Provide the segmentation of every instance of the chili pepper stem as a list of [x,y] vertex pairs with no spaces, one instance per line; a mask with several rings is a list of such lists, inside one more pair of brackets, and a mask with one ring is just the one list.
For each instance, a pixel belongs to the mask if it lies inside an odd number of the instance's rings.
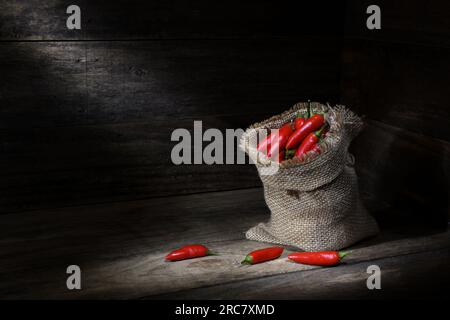
[[340,260],[341,260],[350,253],[348,252],[340,252],[338,253]]
[[319,129],[321,130],[316,131],[315,134],[319,139],[321,136],[322,131],[325,129],[326,125],[324,125]]
[[288,149],[287,151],[286,149],[285,155],[285,159],[287,160],[293,157],[295,153],[296,150],[294,149]]
[[308,118],[312,117],[311,116],[311,103],[309,99],[308,101]]
[[209,256],[218,256],[219,254],[213,251],[209,251],[209,249],[206,255]]
[[296,116],[296,118],[305,118],[305,114],[303,113],[298,112]]
[[252,263],[252,257],[247,255],[243,261],[240,263],[243,265],[251,265]]

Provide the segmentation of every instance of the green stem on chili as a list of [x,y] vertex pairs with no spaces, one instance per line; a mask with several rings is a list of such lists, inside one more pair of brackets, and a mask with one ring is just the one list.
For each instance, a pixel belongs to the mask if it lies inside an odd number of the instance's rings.
[[311,111],[311,102],[312,101],[308,100],[308,109],[307,111],[308,119],[312,116]]

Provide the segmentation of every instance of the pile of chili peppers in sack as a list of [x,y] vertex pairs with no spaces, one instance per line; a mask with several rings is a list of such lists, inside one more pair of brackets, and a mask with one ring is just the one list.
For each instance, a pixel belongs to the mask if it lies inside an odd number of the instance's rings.
[[[348,253],[336,251],[323,251],[321,252],[300,252],[289,254],[288,259],[301,264],[321,266],[333,266],[338,265],[341,261]],[[168,261],[178,261],[188,259],[203,257],[209,255],[216,255],[203,245],[196,244],[181,247],[180,249],[175,250],[168,254],[165,258]],[[282,247],[270,247],[253,251],[248,254],[241,263],[243,264],[252,265],[276,259],[280,257],[284,250]]]
[[313,114],[311,110],[311,104],[309,103],[307,114],[298,114],[294,121],[285,124],[278,130],[278,134],[271,133],[257,145],[258,151],[265,153],[271,159],[280,163],[291,158],[297,158],[302,159],[307,152],[314,151],[320,155],[320,141],[326,136],[327,132],[328,126],[322,113],[317,113]]
[[[257,150],[264,153],[270,158],[280,163],[288,159],[297,158],[301,159],[309,152],[313,151],[320,155],[320,142],[326,135],[329,127],[325,120],[324,113],[313,113],[311,109],[310,102],[306,114],[299,114],[295,120],[289,123],[285,123],[278,131],[277,134],[271,133],[258,144]],[[298,252],[289,254],[288,259],[297,263],[320,266],[334,266],[340,264],[341,260],[349,253],[337,251],[322,251],[320,252]],[[190,245],[183,247],[168,254],[165,258],[168,261],[176,261],[207,256],[212,254],[207,247],[200,245]],[[248,254],[241,263],[244,264],[252,265],[276,259],[282,255],[284,249],[281,247],[271,247],[253,251]]]

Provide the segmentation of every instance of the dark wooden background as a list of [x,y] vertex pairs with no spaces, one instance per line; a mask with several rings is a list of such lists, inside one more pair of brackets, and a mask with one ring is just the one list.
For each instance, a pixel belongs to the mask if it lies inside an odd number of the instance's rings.
[[[379,219],[404,224],[408,222],[446,226],[449,215],[450,153],[450,93],[449,89],[450,71],[450,3],[446,1],[347,1],[344,42],[342,55],[341,102],[357,108],[360,114],[365,114],[368,126],[354,145],[362,188],[369,206]],[[371,4],[378,4],[382,11],[382,29],[373,31],[365,29],[365,15],[361,14]]]
[[[259,187],[260,182],[252,165],[205,165],[175,166],[170,162],[171,132],[177,128],[192,128],[194,120],[203,120],[205,128],[241,128],[286,109],[296,102],[309,99],[333,103],[343,102],[366,117],[367,127],[353,146],[365,201],[380,220],[396,221],[415,220],[446,225],[448,215],[450,134],[449,117],[450,32],[449,5],[446,1],[376,1],[382,9],[382,30],[368,31],[365,26],[367,1],[326,1],[281,3],[274,1],[116,1],[9,1],[0,3],[0,213],[9,213],[35,209],[224,190]],[[67,30],[65,9],[71,4],[78,4],[82,11],[82,30]],[[388,214],[394,207],[397,214],[393,217]]]

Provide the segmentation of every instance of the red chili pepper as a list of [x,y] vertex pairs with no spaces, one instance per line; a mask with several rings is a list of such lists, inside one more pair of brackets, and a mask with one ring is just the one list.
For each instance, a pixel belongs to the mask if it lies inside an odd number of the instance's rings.
[[312,150],[317,146],[321,136],[321,134],[325,127],[322,127],[321,129],[315,132],[310,133],[303,141],[297,150],[295,154],[295,157],[301,158],[303,155]]
[[307,116],[308,115],[301,115],[299,113],[294,121],[294,129],[297,130],[301,128],[304,124],[306,120]]
[[307,119],[302,127],[294,132],[289,138],[286,144],[286,149],[293,149],[300,145],[307,135],[316,130],[317,130],[323,126],[325,122],[323,115],[319,114],[314,114],[311,118]]
[[267,136],[257,147],[258,151],[263,152],[267,151],[267,155],[270,157],[277,154],[280,151],[284,149],[289,138],[293,132],[292,128],[290,123],[289,123],[282,126],[278,131],[278,136],[272,133]]
[[348,254],[347,252],[329,251],[325,251],[321,252],[300,252],[287,255],[289,259],[295,262],[309,265],[326,266],[333,266],[339,264],[342,259]]
[[282,253],[284,249],[280,247],[269,247],[271,248],[267,248],[254,251],[248,254],[245,258],[241,263],[244,264],[255,264],[275,259],[281,256]]
[[194,244],[196,245],[192,245],[184,246],[179,249],[173,251],[167,255],[166,255],[165,259],[169,261],[176,261],[193,258],[206,256],[207,255],[211,254],[208,248],[202,245]]

